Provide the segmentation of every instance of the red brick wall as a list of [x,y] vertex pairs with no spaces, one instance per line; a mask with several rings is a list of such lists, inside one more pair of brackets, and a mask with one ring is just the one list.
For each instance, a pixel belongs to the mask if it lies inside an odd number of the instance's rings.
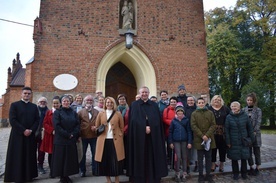
[[9,117],[9,112],[10,104],[13,102],[20,100],[21,98],[22,87],[12,87],[12,89],[3,95],[2,95],[4,103],[3,104],[3,105],[0,109],[1,112],[0,113],[1,114],[0,117],[0,122],[3,119],[8,119]]
[[[119,42],[124,41],[125,37],[118,35],[119,23],[119,1],[104,1],[92,0],[88,1],[78,0],[71,1],[59,0],[45,0],[41,2],[40,17],[42,24],[43,31],[41,35],[37,36],[35,48],[35,60],[32,64],[32,69],[27,67],[26,76],[26,83],[30,85],[35,92],[59,92],[52,83],[55,76],[59,74],[66,73],[75,75],[79,81],[79,85],[71,92],[84,93],[93,92],[96,88],[96,73],[97,67],[105,53]],[[137,3],[137,35],[134,39],[134,43],[148,56],[155,70],[157,78],[157,90],[167,89],[171,93],[176,93],[178,84],[185,84],[187,92],[196,94],[201,93],[208,93],[207,57],[206,52],[206,46],[203,39],[205,30],[204,29],[203,6],[202,0],[160,0],[156,1],[140,0]],[[85,35],[77,33],[82,29],[85,33]]]

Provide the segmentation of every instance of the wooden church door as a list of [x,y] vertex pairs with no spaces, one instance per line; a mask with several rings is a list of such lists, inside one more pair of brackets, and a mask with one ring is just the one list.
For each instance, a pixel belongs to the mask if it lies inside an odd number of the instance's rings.
[[117,96],[122,93],[126,94],[127,98],[127,102],[129,106],[133,100],[134,101],[137,94],[137,90],[136,81],[133,75],[129,69],[123,64],[123,63],[119,62],[112,66],[108,72],[106,77],[106,81],[105,96],[110,96],[114,98],[117,102]]

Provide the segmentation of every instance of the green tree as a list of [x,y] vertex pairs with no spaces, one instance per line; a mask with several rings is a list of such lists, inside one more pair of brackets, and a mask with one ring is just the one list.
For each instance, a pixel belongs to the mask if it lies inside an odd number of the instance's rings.
[[247,21],[250,26],[250,31],[252,35],[256,38],[256,42],[254,50],[258,53],[258,57],[254,61],[252,64],[252,76],[262,82],[268,89],[269,95],[267,96],[269,100],[268,113],[271,115],[269,116],[270,126],[275,127],[275,92],[276,88],[275,73],[275,68],[276,60],[275,56],[276,50],[276,43],[275,39],[276,31],[276,0],[237,0],[237,10],[246,14],[248,18]]
[[250,79],[248,69],[250,67],[248,64],[249,60],[251,59],[253,54],[252,49],[248,49],[244,47],[241,43],[239,35],[233,26],[233,11],[228,11],[223,8],[217,8],[213,11],[207,12],[205,18],[206,27],[207,33],[207,43],[208,65],[209,80],[210,88],[210,92],[211,96],[217,94],[221,94],[227,105],[229,105],[231,101],[239,100],[241,93],[241,88],[248,83],[249,79]]

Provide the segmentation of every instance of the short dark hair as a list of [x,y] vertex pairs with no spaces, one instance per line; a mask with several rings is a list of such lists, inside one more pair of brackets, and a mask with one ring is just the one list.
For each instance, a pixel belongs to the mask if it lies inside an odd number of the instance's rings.
[[204,98],[203,97],[199,97],[198,99],[197,97],[197,103],[199,100],[203,100],[205,102]]
[[178,101],[177,98],[178,97],[172,96],[169,100],[169,101],[173,100]]
[[168,91],[164,90],[161,90],[160,93],[160,97],[162,93],[164,93],[168,94]]
[[154,98],[157,99],[157,97],[155,96],[151,96],[150,99]]
[[24,90],[28,90],[32,91],[33,90],[29,87],[24,87],[23,86],[22,91]]

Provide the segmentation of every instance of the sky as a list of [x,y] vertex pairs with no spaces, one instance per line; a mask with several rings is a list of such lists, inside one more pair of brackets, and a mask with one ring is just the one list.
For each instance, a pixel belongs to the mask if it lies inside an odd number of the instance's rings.
[[[1,20],[3,19],[26,24],[33,26],[35,18],[39,16],[40,0],[0,0],[0,99],[6,91],[7,85],[7,71],[10,66],[12,69],[12,61],[16,58],[16,54],[19,53],[21,62],[24,68],[26,68],[26,63],[33,57],[34,53],[34,43],[32,38],[33,32],[33,27],[8,22]],[[208,11],[217,7],[223,7],[227,8],[234,7],[237,0],[203,0],[204,6],[204,11]]]

